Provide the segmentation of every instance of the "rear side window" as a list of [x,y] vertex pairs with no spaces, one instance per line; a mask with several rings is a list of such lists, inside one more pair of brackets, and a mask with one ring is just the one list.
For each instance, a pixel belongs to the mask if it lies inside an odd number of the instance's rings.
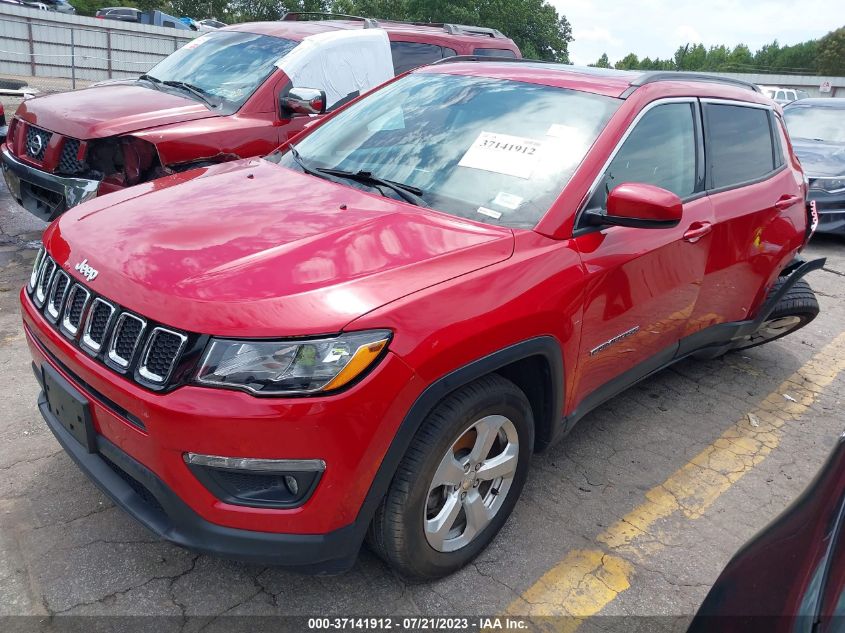
[[658,106],[646,112],[633,129],[606,170],[588,206],[592,209],[605,209],[607,194],[621,183],[643,183],[658,186],[673,192],[683,199],[696,191],[696,149],[695,126],[693,115],[693,103],[671,103]]
[[516,54],[511,50],[507,49],[485,48],[477,48],[473,50],[473,55],[491,57],[497,57],[516,58]]
[[[441,46],[422,43],[410,42],[391,42],[391,49],[395,74],[400,74],[417,67],[431,63],[444,57],[444,52]],[[454,51],[449,50],[454,54]]]
[[759,108],[717,104],[704,104],[704,111],[709,189],[724,188],[759,179],[769,173],[775,168],[770,115],[768,110]]

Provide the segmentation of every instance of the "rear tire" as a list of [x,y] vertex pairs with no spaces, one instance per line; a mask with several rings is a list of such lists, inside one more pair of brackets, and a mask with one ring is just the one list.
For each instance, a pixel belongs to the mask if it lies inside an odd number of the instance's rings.
[[374,552],[406,578],[431,580],[445,576],[461,568],[483,551],[507,520],[525,483],[534,442],[534,423],[530,405],[524,393],[513,383],[497,375],[489,375],[461,388],[445,398],[431,411],[418,431],[401,462],[385,497],[377,509],[368,533],[367,542]]
[[[775,308],[757,332],[738,345],[734,350],[744,350],[773,341],[796,331],[810,323],[818,314],[820,310],[816,296],[807,281],[800,278],[787,292],[778,303]],[[781,277],[773,286],[769,294],[774,294],[781,288],[786,278]]]

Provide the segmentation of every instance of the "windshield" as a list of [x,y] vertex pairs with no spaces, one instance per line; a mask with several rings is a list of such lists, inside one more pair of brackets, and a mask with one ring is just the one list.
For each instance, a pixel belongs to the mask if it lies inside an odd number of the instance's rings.
[[[564,187],[605,124],[621,102],[611,98],[575,91],[508,80],[456,75],[423,73],[409,75],[365,98],[326,122],[296,144],[297,157],[290,152],[267,158],[292,169],[341,170],[355,174],[363,173],[414,188],[426,206],[462,217],[505,226],[528,228],[535,226]],[[342,182],[365,189],[375,189],[401,199],[400,195],[361,179]]]
[[[150,78],[164,82],[177,82],[195,87],[214,105],[233,111],[238,109],[266,79],[275,69],[275,63],[299,44],[295,41],[268,36],[236,31],[223,31],[205,35],[190,42],[163,60],[147,73]],[[191,98],[191,93],[185,90],[184,95]]]
[[789,132],[792,137],[839,143],[845,143],[845,108],[837,108],[825,106],[814,107],[810,106],[794,106],[784,110],[784,116]]

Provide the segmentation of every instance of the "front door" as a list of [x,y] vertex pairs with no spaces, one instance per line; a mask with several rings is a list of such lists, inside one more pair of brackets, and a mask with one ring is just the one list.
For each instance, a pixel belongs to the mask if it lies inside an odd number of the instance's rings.
[[666,229],[610,227],[580,235],[575,239],[587,274],[580,355],[571,400],[577,408],[589,408],[671,359],[695,307],[707,260],[713,216],[711,201],[703,193],[701,137],[698,105],[694,99],[658,103],[642,115],[606,170],[587,206],[588,210],[604,210],[607,194],[617,185],[628,182],[652,184],[674,192],[684,200],[683,219],[677,227]]

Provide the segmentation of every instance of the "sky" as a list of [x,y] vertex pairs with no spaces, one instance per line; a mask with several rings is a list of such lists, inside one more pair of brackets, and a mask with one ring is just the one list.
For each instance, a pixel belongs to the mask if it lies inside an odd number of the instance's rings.
[[572,24],[574,41],[569,46],[571,62],[580,65],[593,63],[606,51],[612,64],[632,51],[641,58],[671,57],[679,46],[688,42],[732,46],[743,42],[753,51],[777,38],[781,44],[792,44],[819,37],[845,24],[844,0],[750,0],[740,1],[718,0],[549,0]]

